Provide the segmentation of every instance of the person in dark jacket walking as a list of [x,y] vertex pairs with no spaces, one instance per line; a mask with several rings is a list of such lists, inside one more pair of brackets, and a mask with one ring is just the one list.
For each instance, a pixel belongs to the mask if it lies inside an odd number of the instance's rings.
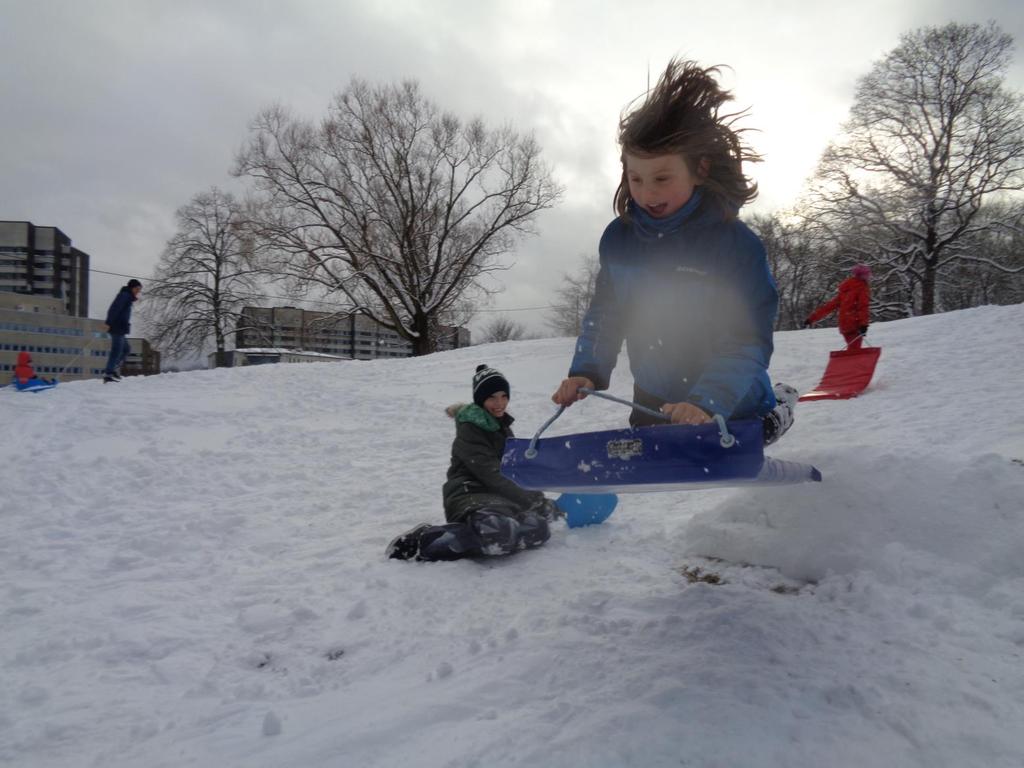
[[442,494],[447,525],[422,524],[393,540],[387,548],[387,556],[398,559],[453,560],[469,556],[502,555],[542,545],[550,536],[548,523],[563,515],[560,509],[541,492],[525,490],[501,474],[500,466],[506,440],[512,436],[513,417],[506,412],[511,386],[499,371],[480,364],[473,378],[473,403],[450,406],[446,413],[456,421],[456,436],[451,448],[451,462]]
[[[772,386],[767,372],[773,349],[773,328],[778,309],[778,294],[760,239],[736,217],[740,206],[756,197],[757,186],[743,174],[742,162],[760,159],[746,148],[721,106],[732,98],[716,81],[717,69],[673,60],[643,102],[620,121],[622,177],[613,202],[618,216],[606,228],[599,244],[599,272],[568,374],[551,397],[556,404],[567,407],[586,396],[579,388],[605,390],[625,339],[634,383],[634,401],[668,416],[673,424],[703,424],[719,414],[725,418],[763,418],[766,444],[775,441],[791,425],[798,392],[784,384]],[[633,427],[664,423],[635,409],[629,418]]]
[[847,343],[847,349],[856,350],[861,348],[870,323],[870,281],[872,273],[870,267],[865,264],[856,264],[851,271],[851,276],[840,283],[835,297],[816,308],[807,318],[804,323],[805,329],[838,310],[838,328]]
[[130,347],[126,340],[131,328],[130,322],[133,303],[137,300],[142,287],[141,282],[136,279],[131,279],[126,285],[122,287],[109,307],[105,321],[107,330],[111,339],[111,347],[104,373],[104,383],[117,382],[121,380],[120,367],[130,351]]

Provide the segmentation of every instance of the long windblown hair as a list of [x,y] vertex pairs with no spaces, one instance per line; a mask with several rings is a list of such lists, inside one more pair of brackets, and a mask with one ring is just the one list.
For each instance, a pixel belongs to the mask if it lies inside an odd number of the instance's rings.
[[757,184],[743,174],[742,162],[758,162],[762,158],[741,141],[741,134],[748,129],[736,128],[735,124],[747,112],[721,113],[721,106],[733,99],[731,92],[722,89],[714,77],[719,74],[719,67],[702,68],[695,62],[672,59],[656,85],[624,111],[619,124],[619,140],[623,172],[614,199],[614,208],[619,217],[628,218],[629,187],[626,172],[626,153],[644,157],[677,153],[683,157],[690,171],[701,180],[705,193],[718,203],[726,218],[733,218],[741,206],[757,197]]

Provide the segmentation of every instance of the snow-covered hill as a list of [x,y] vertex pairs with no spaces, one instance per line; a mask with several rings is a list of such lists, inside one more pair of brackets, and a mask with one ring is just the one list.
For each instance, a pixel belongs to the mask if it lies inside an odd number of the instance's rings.
[[[870,340],[884,349],[873,387],[858,400],[801,404],[793,430],[770,453],[818,465],[822,484],[627,496],[603,526],[570,531],[559,525],[548,546],[500,561],[420,564],[384,560],[385,542],[417,521],[441,519],[440,493],[453,429],[443,406],[469,397],[473,367],[485,361],[508,374],[519,435],[528,435],[553,411],[548,397],[567,367],[573,341],[566,339],[489,345],[410,360],[256,367],[130,379],[118,385],[73,382],[34,396],[0,389],[0,579],[0,763],[24,766],[890,766],[1019,766],[1024,760],[1024,306],[985,308],[872,326]],[[839,334],[824,329],[777,335],[772,377],[810,390]],[[571,409],[552,429],[562,433],[623,425],[626,410],[592,398]],[[623,359],[612,392],[628,397],[631,383]]]

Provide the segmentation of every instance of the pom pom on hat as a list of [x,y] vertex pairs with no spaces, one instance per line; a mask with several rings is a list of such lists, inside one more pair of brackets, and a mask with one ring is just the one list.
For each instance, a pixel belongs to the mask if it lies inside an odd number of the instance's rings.
[[872,271],[869,265],[863,264],[857,264],[852,268],[851,273],[853,277],[868,280],[872,275]]

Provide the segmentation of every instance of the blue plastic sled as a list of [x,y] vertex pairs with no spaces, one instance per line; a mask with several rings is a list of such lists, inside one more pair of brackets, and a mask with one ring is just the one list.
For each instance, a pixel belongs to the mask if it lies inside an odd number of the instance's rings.
[[502,461],[502,473],[522,487],[538,490],[582,494],[670,491],[752,484],[787,484],[821,481],[821,473],[813,466],[764,457],[762,423],[757,419],[729,422],[727,427],[736,440],[732,447],[723,447],[717,424],[655,426],[575,434],[537,440],[532,458],[526,457],[531,441],[526,439],[508,439]]
[[48,380],[33,378],[23,384],[15,380],[13,385],[16,390],[22,392],[35,392],[47,390],[56,387],[58,383],[56,379]]
[[617,506],[618,498],[615,494],[586,494],[564,493],[556,501],[557,506],[566,514],[566,522],[569,528],[575,528],[599,524],[603,522],[610,516]]

